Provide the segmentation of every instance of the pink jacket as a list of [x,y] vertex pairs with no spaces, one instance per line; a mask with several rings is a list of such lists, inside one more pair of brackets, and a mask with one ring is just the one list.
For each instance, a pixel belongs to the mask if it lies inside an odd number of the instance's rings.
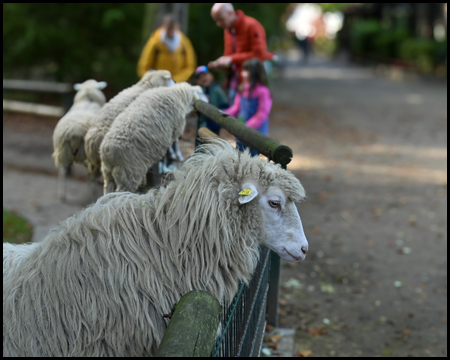
[[[252,117],[246,121],[246,125],[254,129],[259,129],[264,122],[268,120],[272,104],[272,98],[270,92],[268,88],[260,84],[256,84],[250,95],[250,98],[258,98],[258,104],[256,113]],[[246,83],[243,90],[242,94],[238,93],[235,96],[233,105],[229,108],[223,111],[227,114],[234,117],[238,117],[240,110],[240,100],[241,96],[248,97],[248,92],[250,85],[249,83]]]

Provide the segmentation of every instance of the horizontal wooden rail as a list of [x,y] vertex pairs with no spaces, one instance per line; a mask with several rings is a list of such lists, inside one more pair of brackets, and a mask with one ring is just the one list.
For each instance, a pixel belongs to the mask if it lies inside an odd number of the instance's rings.
[[36,92],[53,93],[66,94],[74,92],[73,85],[67,83],[62,83],[43,81],[21,80],[3,79],[3,90],[12,90],[23,91]]
[[14,112],[30,113],[38,115],[56,117],[61,117],[65,114],[65,110],[62,106],[57,106],[38,104],[20,101],[8,100],[3,99],[3,110]]
[[217,123],[238,138],[242,142],[275,162],[280,164],[285,168],[287,164],[291,161],[293,154],[290,148],[271,138],[247,126],[242,122],[233,117],[226,114],[214,106],[201,100],[195,100],[194,105],[195,109]]
[[184,295],[176,305],[175,309],[156,354],[157,357],[209,357],[212,351],[219,324],[219,316],[221,307],[217,299],[208,292],[204,291],[195,290]]
[[205,127],[200,127],[198,131],[198,136],[204,139],[205,142],[205,139],[213,138],[217,138],[218,136],[210,130],[209,129]]

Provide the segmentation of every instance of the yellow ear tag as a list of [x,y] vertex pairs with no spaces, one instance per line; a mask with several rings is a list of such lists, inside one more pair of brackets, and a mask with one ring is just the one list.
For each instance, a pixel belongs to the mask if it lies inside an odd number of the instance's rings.
[[240,192],[239,191],[239,195],[247,196],[251,194],[251,189],[245,189]]

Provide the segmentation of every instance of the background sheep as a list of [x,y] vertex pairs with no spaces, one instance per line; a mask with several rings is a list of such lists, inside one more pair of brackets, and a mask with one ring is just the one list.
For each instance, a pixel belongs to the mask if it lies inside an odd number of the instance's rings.
[[[58,193],[61,200],[65,200],[65,179],[69,166],[74,162],[87,166],[84,145],[84,138],[90,126],[95,115],[105,103],[106,99],[104,95],[100,89],[106,88],[106,82],[98,82],[94,80],[88,80],[81,84],[75,84],[74,88],[77,92],[74,99],[74,103],[67,113],[61,118],[54,129],[53,138],[54,151],[52,155],[54,159],[55,165],[59,170],[59,179]],[[91,182],[94,180],[90,178]]]
[[178,83],[172,86],[146,90],[116,118],[104,138],[100,148],[102,174],[104,179],[104,193],[113,192],[117,185],[117,191],[136,191],[148,169],[162,158],[166,152],[185,130],[185,116],[193,110],[193,101],[198,98],[206,99],[200,86],[192,86],[187,83]]
[[96,176],[100,175],[100,146],[103,139],[115,118],[122,112],[144,91],[151,88],[166,86],[170,86],[174,84],[170,71],[163,70],[155,71],[152,70],[145,73],[143,77],[134,85],[121,91],[106,104],[96,116],[91,127],[88,131],[85,137],[85,150],[88,161],[88,171]]
[[[290,172],[246,152],[240,153],[224,140],[203,146],[203,153],[196,153],[184,163],[179,171],[172,172],[173,180],[165,187],[150,190],[147,194],[114,193],[103,196],[94,204],[52,230],[40,244],[31,249],[29,254],[14,271],[6,272],[4,262],[3,295],[3,356],[153,356],[167,326],[162,314],[168,314],[183,295],[194,288],[209,291],[226,305],[231,302],[241,280],[248,283],[257,263],[259,245],[265,244],[290,262],[305,259],[307,246],[300,218],[294,203],[304,198],[304,188]],[[244,189],[251,189],[249,195],[240,195]],[[16,245],[18,251],[30,245]]]

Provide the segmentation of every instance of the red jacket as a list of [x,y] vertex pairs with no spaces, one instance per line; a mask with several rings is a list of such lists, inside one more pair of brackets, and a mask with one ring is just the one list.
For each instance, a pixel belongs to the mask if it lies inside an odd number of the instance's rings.
[[262,25],[255,19],[244,14],[242,10],[236,10],[237,18],[233,26],[236,36],[236,47],[234,52],[233,49],[233,37],[229,29],[224,30],[224,56],[229,56],[232,58],[232,62],[236,64],[239,77],[241,71],[243,62],[254,57],[258,57],[262,61],[273,58],[273,54],[267,52],[266,34]]

